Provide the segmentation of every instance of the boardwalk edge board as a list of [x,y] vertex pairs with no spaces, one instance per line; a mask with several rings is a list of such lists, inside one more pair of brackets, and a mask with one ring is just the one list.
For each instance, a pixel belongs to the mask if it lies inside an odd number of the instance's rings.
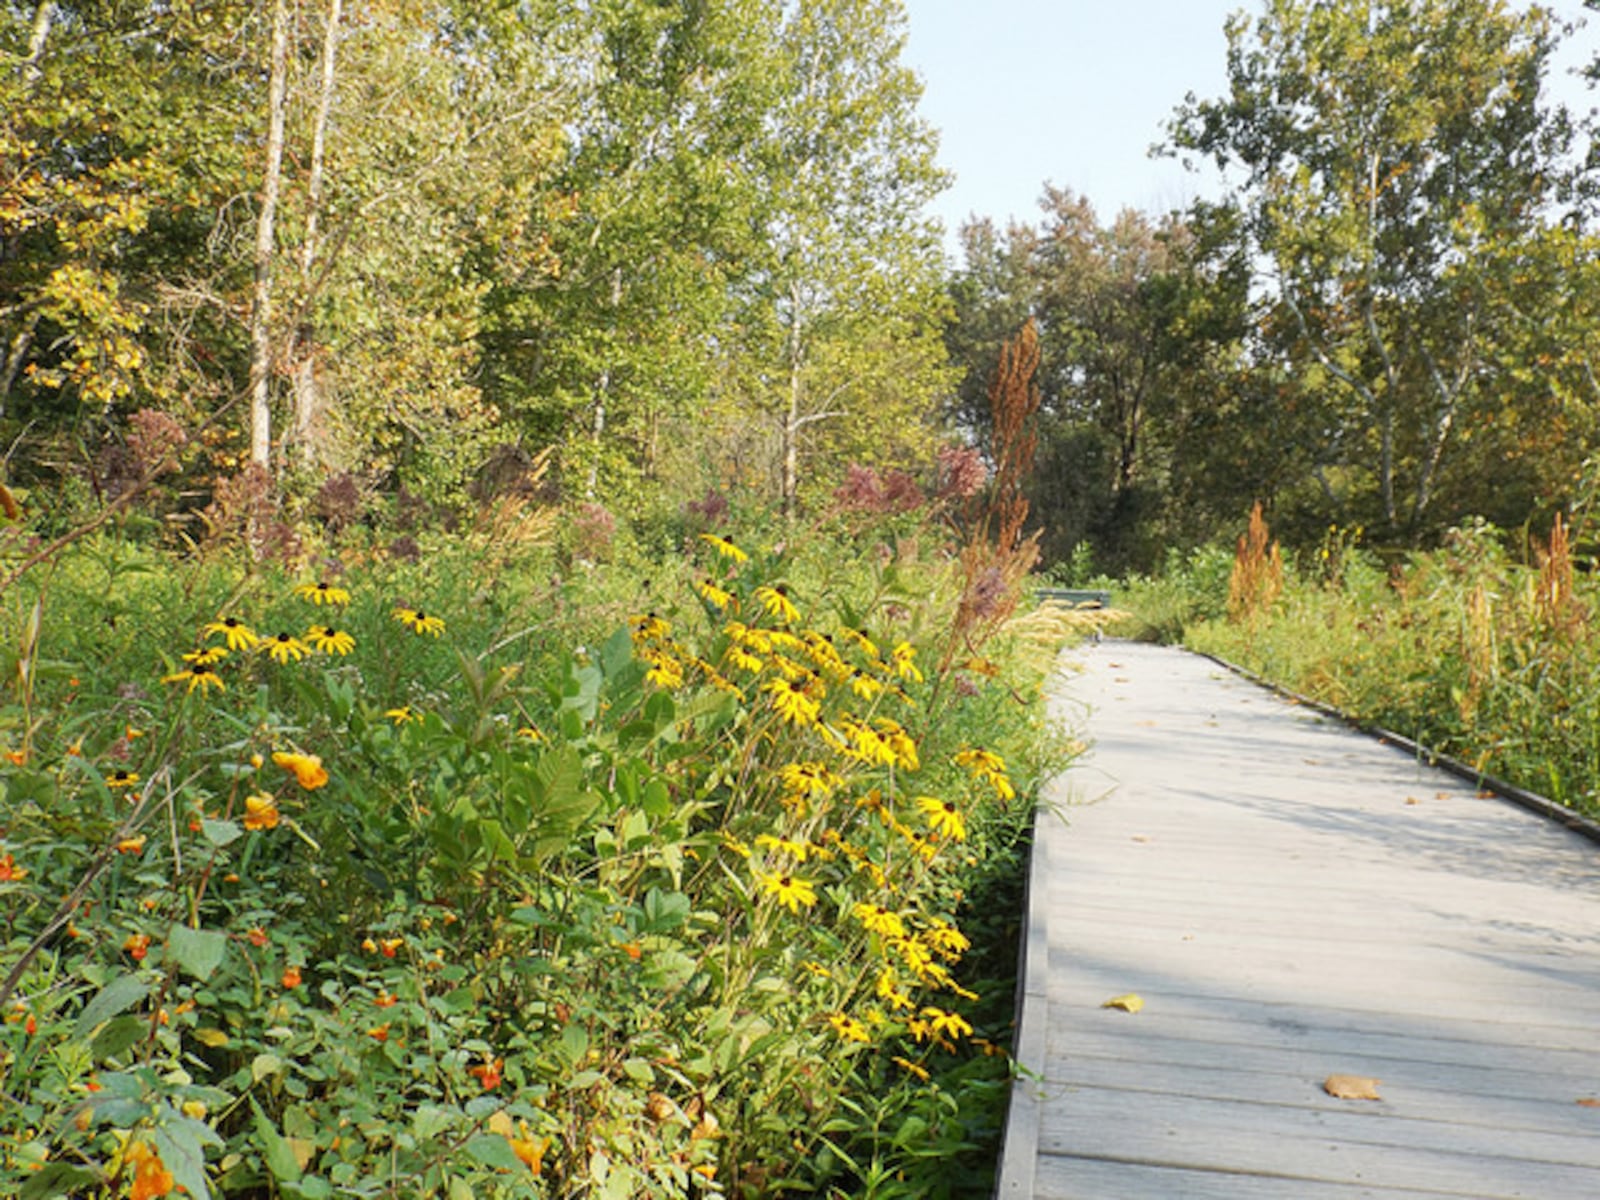
[[1027,920],[1019,944],[1015,1021],[1014,1070],[994,1191],[995,1200],[1033,1200],[1042,1112],[1044,1074],[1048,1034],[1048,950],[1047,921],[1050,859],[1046,822],[1060,817],[1042,796],[1035,805],[1024,906]]
[[1381,726],[1361,721],[1324,702],[1303,695],[1215,654],[1183,647],[1172,647],[1208,660],[1228,671],[1287,700],[1335,719],[1357,731],[1403,750],[1425,764],[1435,766],[1483,790],[1510,801],[1578,833],[1600,845],[1600,823],[1550,799],[1475,768],[1469,764]]

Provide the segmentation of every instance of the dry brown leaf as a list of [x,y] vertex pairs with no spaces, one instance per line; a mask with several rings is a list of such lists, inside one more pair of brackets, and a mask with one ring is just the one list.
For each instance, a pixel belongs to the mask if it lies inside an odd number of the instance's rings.
[[1144,834],[1136,834],[1131,836],[1131,841],[1138,843],[1146,843],[1150,841],[1149,836]]
[[1435,799],[1448,799],[1451,797],[1451,793],[1444,791],[1440,791],[1435,793]]
[[1138,1013],[1144,1005],[1143,998],[1133,992],[1111,998],[1104,1002],[1101,1007],[1117,1009],[1130,1013]]
[[1575,1102],[1580,1106],[1591,1108],[1600,1108],[1600,1098],[1594,1097],[1584,1097],[1579,1099]]
[[1327,1077],[1322,1086],[1325,1092],[1335,1098],[1349,1100],[1381,1100],[1377,1089],[1382,1080],[1369,1077],[1341,1074],[1334,1074]]
[[1405,799],[1405,804],[1409,806],[1419,805],[1421,802],[1416,796],[1407,796]]

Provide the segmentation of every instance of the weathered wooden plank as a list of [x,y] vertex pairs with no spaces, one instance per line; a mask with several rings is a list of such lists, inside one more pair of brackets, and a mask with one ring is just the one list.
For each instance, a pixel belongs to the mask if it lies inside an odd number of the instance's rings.
[[1327,1111],[1188,1096],[1171,1096],[1079,1087],[1044,1105],[1039,1141],[1041,1155],[1112,1159],[1208,1170],[1275,1175],[1337,1183],[1374,1183],[1483,1198],[1518,1197],[1593,1199],[1600,1174],[1594,1155],[1595,1139],[1521,1132],[1498,1137],[1482,1128],[1400,1119],[1378,1111]]
[[1039,1162],[1035,1200],[1245,1200],[1439,1200],[1440,1192],[1392,1188],[1376,1184],[1336,1184],[1299,1178],[1211,1171],[1087,1158],[1045,1156]]
[[[1600,1089],[1600,856],[1588,842],[1319,716],[1294,707],[1193,657],[1149,647],[1104,646],[1092,652],[1059,711],[1087,712],[1095,748],[1086,769],[1068,778],[1077,799],[1041,821],[1037,840],[1054,848],[1046,899],[1033,910],[1046,925],[1048,980],[1030,982],[1029,999],[1050,1017],[1033,1093],[1039,1125],[1033,1196],[1343,1199],[1360,1195],[1600,1197],[1600,1112],[1575,1103]],[[1320,1092],[1321,1079],[1337,1071],[1383,1078],[1381,1103],[1338,1102]],[[1147,1005],[1136,1017],[1099,1008],[1107,996],[1140,991]]]

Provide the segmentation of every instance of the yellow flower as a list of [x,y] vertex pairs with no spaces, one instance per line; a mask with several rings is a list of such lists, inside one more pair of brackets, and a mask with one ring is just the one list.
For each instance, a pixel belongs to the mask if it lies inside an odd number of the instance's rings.
[[12,853],[6,853],[0,860],[0,882],[16,882],[21,880],[29,874],[28,869],[16,866]]
[[816,762],[803,762],[785,765],[780,771],[780,778],[786,790],[792,793],[812,798],[824,798],[844,782],[824,764]]
[[954,757],[954,762],[976,773],[1004,772],[1006,768],[1003,757],[979,747],[970,747],[957,753]]
[[910,1060],[900,1056],[893,1056],[892,1061],[921,1081],[926,1082],[930,1079],[930,1073],[922,1066]]
[[196,651],[186,652],[181,656],[184,661],[194,665],[211,666],[225,658],[228,652],[225,647],[208,647]]
[[786,623],[799,623],[800,614],[790,599],[785,585],[777,585],[763,585],[755,589],[754,596],[769,615]]
[[869,1043],[871,1039],[866,1027],[857,1019],[842,1013],[833,1013],[828,1018],[829,1023],[842,1040],[852,1042]]
[[801,963],[802,969],[819,979],[826,980],[833,978],[832,973],[825,965],[814,960],[806,960]]
[[954,959],[970,947],[970,940],[955,927],[942,919],[935,918],[931,921],[930,928],[921,935],[924,941],[936,951],[948,958]]
[[214,685],[219,691],[226,691],[226,685],[210,663],[196,663],[185,669],[162,677],[162,683],[187,682],[188,686],[187,691],[191,693],[199,686],[203,694]]
[[900,988],[892,972],[887,970],[880,973],[876,986],[877,995],[897,1010],[907,1010],[914,1007],[914,1003],[908,994]]
[[119,840],[114,848],[120,853],[128,855],[136,855],[141,853],[147,841],[147,836],[143,834]]
[[350,593],[341,587],[320,581],[314,584],[304,584],[294,588],[294,594],[319,606],[325,604],[339,606],[347,605],[350,601]]
[[114,789],[129,788],[137,785],[140,781],[140,777],[136,772],[123,768],[116,768],[106,773],[104,780],[108,788]]
[[735,645],[730,647],[727,653],[727,660],[733,666],[753,674],[759,674],[765,667],[764,660],[739,646]]
[[905,926],[899,914],[880,905],[859,902],[852,907],[852,914],[868,932],[892,939],[904,938]]
[[807,695],[805,691],[786,680],[773,680],[761,688],[771,694],[773,707],[786,722],[798,725],[810,725],[816,722],[820,712],[820,704]]
[[523,726],[516,731],[516,736],[527,740],[535,744],[547,742],[549,740],[544,733],[535,727],[531,726]]
[[720,556],[730,559],[735,562],[742,563],[748,560],[748,555],[741,549],[736,546],[731,539],[708,533],[700,534],[700,539],[706,542],[715,548]]
[[761,848],[771,850],[779,854],[788,856],[799,862],[805,862],[810,848],[804,843],[763,833],[756,838],[756,845]]
[[347,655],[354,649],[355,643],[352,635],[347,632],[336,630],[333,626],[314,625],[307,631],[306,639],[314,648],[322,652],[342,655]]
[[329,776],[319,756],[287,752],[275,752],[272,757],[275,764],[293,773],[300,786],[308,791],[323,787],[329,780]]
[[709,578],[705,578],[697,586],[697,591],[704,599],[720,611],[725,611],[730,605],[735,603],[735,598],[733,593],[722,588]]
[[280,632],[261,643],[270,657],[281,664],[287,664],[291,659],[298,662],[310,653],[310,648],[298,638],[286,632]]
[[124,1162],[133,1166],[133,1173],[129,1200],[158,1200],[171,1194],[176,1186],[174,1176],[166,1169],[160,1156],[143,1142],[132,1142],[124,1152]]
[[919,683],[923,682],[924,676],[915,663],[916,649],[907,642],[901,642],[896,645],[891,653],[891,660],[896,673],[905,679]]
[[917,797],[916,803],[933,831],[954,841],[963,841],[966,837],[966,831],[962,815],[953,803],[931,797]]
[[921,1014],[928,1022],[928,1029],[936,1036],[947,1036],[953,1039],[961,1036],[970,1035],[974,1029],[961,1015],[933,1007],[925,1007]]
[[790,874],[761,875],[762,891],[776,897],[779,903],[790,909],[791,913],[798,914],[801,906],[809,908],[816,904],[817,898],[813,887],[806,881]]
[[245,800],[245,815],[243,823],[246,830],[271,830],[280,823],[281,817],[276,801],[271,795],[263,793],[247,796]]
[[651,664],[651,668],[646,674],[646,679],[660,687],[667,689],[673,689],[681,687],[684,681],[682,665],[670,655],[653,647],[646,647],[639,652],[640,659]]
[[899,765],[908,771],[918,770],[920,765],[916,744],[901,726],[891,719],[879,717],[873,722],[883,740],[889,747]]
[[444,621],[439,617],[429,615],[421,609],[414,609],[402,606],[393,609],[393,615],[396,620],[418,634],[430,634],[435,637],[440,636],[445,628]]
[[849,679],[851,691],[858,697],[869,700],[875,699],[883,691],[884,685],[879,681],[856,669],[851,672]]
[[632,640],[636,643],[665,640],[670,632],[670,625],[653,611],[642,615],[637,615],[629,618],[629,622]]
[[403,725],[410,722],[420,721],[420,717],[407,705],[387,710],[382,714],[397,726]]
[[235,617],[227,616],[205,625],[203,631],[208,634],[213,633],[224,636],[227,648],[233,650],[247,650],[253,647],[259,639],[256,633]]

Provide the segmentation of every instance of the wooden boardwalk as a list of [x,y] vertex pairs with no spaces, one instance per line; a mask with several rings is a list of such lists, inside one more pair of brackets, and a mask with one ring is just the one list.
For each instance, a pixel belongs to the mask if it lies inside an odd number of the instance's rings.
[[[1031,1076],[1015,1085],[997,1194],[1006,1200],[1329,1200],[1450,1198],[1600,1199],[1600,846],[1309,710],[1293,705],[1199,657],[1153,646],[1108,643],[1082,650],[1056,704],[1094,747],[1049,796],[1059,815],[1041,814],[1035,851],[1018,1059]],[[1333,1073],[1378,1078],[1378,1101],[1333,1099],[1321,1085]],[[1100,1006],[1127,992],[1145,1001],[1137,1014]]]

